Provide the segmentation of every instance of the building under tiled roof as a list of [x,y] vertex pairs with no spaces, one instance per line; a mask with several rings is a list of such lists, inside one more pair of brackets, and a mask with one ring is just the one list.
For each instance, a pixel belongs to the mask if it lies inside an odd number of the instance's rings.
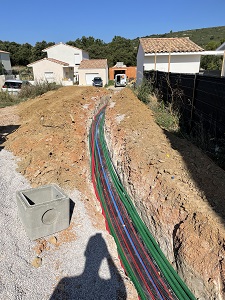
[[88,52],[77,47],[72,46],[61,42],[56,44],[55,44],[46,48],[41,51],[44,52],[48,52],[46,51],[52,48],[59,46],[57,45],[62,45],[76,49],[81,50],[82,50],[82,51],[87,53]]
[[79,69],[89,69],[106,68],[107,66],[107,59],[90,59],[86,60],[82,60],[80,64]]
[[29,66],[30,66],[41,61],[45,60],[53,62],[64,66],[69,66],[69,64],[65,62],[51,58],[43,58],[43,59],[36,61],[28,65]]
[[159,53],[180,52],[197,52],[204,51],[204,49],[199,46],[192,41],[188,38],[186,37],[182,37],[184,38],[140,38],[140,43],[145,53]]

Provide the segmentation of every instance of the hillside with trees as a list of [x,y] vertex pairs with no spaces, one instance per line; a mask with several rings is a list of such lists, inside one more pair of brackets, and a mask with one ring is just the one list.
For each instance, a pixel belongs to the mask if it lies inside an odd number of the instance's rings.
[[172,30],[168,33],[162,34],[155,34],[147,36],[148,37],[188,37],[194,42],[206,50],[214,50],[222,44],[225,40],[225,26],[220,26],[218,27],[214,27],[198,29],[188,30],[184,31],[174,32]]
[[[91,59],[107,58],[109,67],[115,66],[116,62],[121,61],[128,66],[135,66],[139,39],[139,36],[135,39],[129,39],[119,36],[115,36],[110,43],[105,43],[103,40],[92,37],[84,37],[66,42],[68,44],[82,49],[88,52]],[[37,42],[33,47],[30,43],[20,44],[15,42],[3,41],[0,40],[0,50],[6,51],[10,52],[11,63],[13,67],[18,66],[26,67],[30,63],[43,58],[46,57],[46,53],[41,51],[44,49],[55,44],[54,42],[45,42],[47,41]],[[206,50],[214,50],[225,41],[225,26],[221,26],[219,27],[215,27],[198,29],[175,32],[170,31],[169,33],[161,34],[154,34],[146,37],[188,37]],[[218,69],[221,65],[220,58],[212,57],[204,57],[201,65],[205,69]]]

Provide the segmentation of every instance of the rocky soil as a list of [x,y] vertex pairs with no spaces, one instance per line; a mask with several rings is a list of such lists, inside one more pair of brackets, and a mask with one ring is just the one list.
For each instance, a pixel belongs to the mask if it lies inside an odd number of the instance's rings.
[[108,142],[113,158],[124,184],[132,196],[139,212],[151,231],[169,260],[173,265],[198,299],[225,299],[225,267],[224,263],[225,247],[225,232],[224,228],[225,218],[225,172],[217,166],[197,148],[185,140],[179,138],[160,128],[155,124],[153,114],[147,107],[136,99],[131,91],[125,90],[114,96],[107,112],[106,122]]
[[[153,114],[150,109],[140,102],[128,88],[118,92],[90,87],[64,87],[57,91],[49,92],[42,96],[23,103],[17,106],[0,110],[0,129],[2,133],[1,146],[10,151],[20,159],[18,170],[34,187],[54,182],[66,190],[75,188],[79,190],[86,208],[94,225],[104,230],[104,222],[101,212],[97,207],[96,201],[90,179],[88,143],[88,132],[92,117],[97,110],[102,99],[109,101],[106,113],[106,136],[113,160],[121,176],[122,181],[131,195],[140,214],[171,263],[198,299],[225,299],[225,271],[224,267],[225,243],[225,173],[198,149],[190,143],[171,134],[156,125]],[[133,286],[122,274],[129,295],[128,299],[137,299]]]

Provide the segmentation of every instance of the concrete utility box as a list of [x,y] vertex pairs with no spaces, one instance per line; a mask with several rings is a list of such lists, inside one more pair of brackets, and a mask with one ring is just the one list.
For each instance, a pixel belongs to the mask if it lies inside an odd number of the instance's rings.
[[25,228],[27,234],[30,239],[33,240],[49,235],[53,234],[59,231],[66,229],[69,225],[69,199],[59,187],[54,184],[44,186],[16,192],[18,209],[19,215]]

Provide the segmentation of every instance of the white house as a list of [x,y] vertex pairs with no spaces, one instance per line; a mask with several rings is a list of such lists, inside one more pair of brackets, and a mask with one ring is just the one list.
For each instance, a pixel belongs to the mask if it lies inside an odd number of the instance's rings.
[[11,63],[10,58],[10,53],[5,51],[0,50],[0,63],[3,64],[4,69],[6,70],[7,74],[11,75],[12,73]]
[[103,81],[103,86],[106,84],[108,84],[108,68],[107,59],[91,59],[89,60],[83,60],[80,65],[79,68],[79,85],[92,85],[92,81],[94,77],[101,77]]
[[74,71],[74,67],[70,67],[68,63],[51,58],[44,58],[28,65],[28,67],[32,67],[33,68],[34,80],[35,82],[39,82],[46,81],[51,82],[62,83],[62,81],[66,79],[69,81],[73,82]]
[[44,81],[46,80],[50,82],[55,82],[60,84],[69,85],[75,82],[79,81],[78,68],[82,60],[89,59],[89,56],[87,52],[83,50],[63,43],[61,43],[48,47],[42,51],[47,53],[47,58],[34,62],[28,65],[28,67],[33,67],[34,81]]
[[165,72],[178,73],[198,73],[200,68],[200,60],[202,55],[223,55],[225,51],[206,51],[202,48],[196,44],[187,37],[181,38],[140,38],[139,46],[137,56],[137,85],[142,81],[144,71],[156,70]]

